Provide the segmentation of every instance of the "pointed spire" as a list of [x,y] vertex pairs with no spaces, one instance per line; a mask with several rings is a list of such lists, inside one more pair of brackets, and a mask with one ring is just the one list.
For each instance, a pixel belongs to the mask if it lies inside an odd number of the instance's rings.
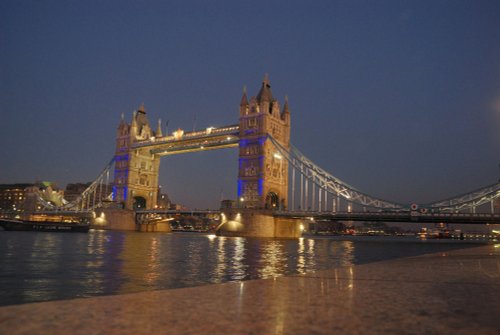
[[281,119],[286,121],[290,119],[290,114],[288,100],[288,96],[285,96],[285,102],[283,108],[283,110],[280,115]]
[[144,105],[144,103],[143,101],[137,111],[145,114],[146,112]]
[[256,98],[259,103],[263,102],[264,101],[270,102],[274,100],[272,95],[271,88],[271,87],[268,74],[266,73],[264,77],[264,79],[262,83],[262,86]]
[[247,106],[248,104],[247,96],[246,91],[247,91],[246,86],[246,84],[243,88],[243,95],[241,99],[240,106]]
[[121,128],[127,125],[126,121],[125,123],[125,118],[124,113],[121,113],[120,122],[118,126],[120,128]]
[[265,73],[263,81],[264,84],[269,85],[269,74],[267,73]]
[[289,113],[289,106],[288,101],[288,97],[286,94],[285,99],[285,103],[283,109],[283,113]]
[[156,132],[156,137],[160,137],[164,136],[162,134],[161,122],[161,119],[158,119],[158,124]]
[[137,128],[137,119],[136,121],[137,112],[135,111],[134,110],[133,114],[131,126],[133,128]]

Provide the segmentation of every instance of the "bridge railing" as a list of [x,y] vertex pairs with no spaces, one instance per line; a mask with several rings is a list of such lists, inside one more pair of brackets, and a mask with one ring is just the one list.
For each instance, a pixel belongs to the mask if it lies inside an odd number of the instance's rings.
[[387,212],[313,212],[291,211],[278,211],[274,213],[277,217],[301,218],[308,221],[351,221],[374,222],[388,222],[431,223],[462,224],[500,224],[500,214],[478,213],[422,213],[415,211]]
[[[328,172],[315,164],[291,144],[289,150],[283,146],[270,135],[268,137],[278,151],[288,162],[292,168],[292,211],[295,206],[294,202],[295,190],[295,171],[297,171],[301,177],[301,183],[299,192],[301,199],[301,208],[308,208],[310,197],[312,200],[313,207],[316,207],[315,201],[316,197],[315,189],[316,187],[318,192],[317,196],[318,202],[322,202],[318,207],[319,211],[323,211],[328,206],[325,206],[328,196],[338,199],[342,198],[347,202],[351,204],[357,204],[361,206],[376,209],[389,209],[398,210],[410,207],[401,204],[384,200],[369,195],[358,190],[350,185],[328,173]],[[308,183],[311,183],[311,191],[308,187]],[[303,179],[305,179],[305,187],[304,183]]]
[[[362,207],[363,211],[367,209],[400,211],[400,210],[420,209],[424,212],[445,212],[454,213],[468,211],[475,213],[477,208],[489,203],[491,213],[495,213],[495,200],[500,198],[500,183],[496,183],[471,192],[447,199],[432,203],[420,205],[406,205],[388,201],[377,198],[360,191],[350,185],[328,173],[310,160],[291,144],[290,149],[286,148],[269,135],[268,137],[281,156],[285,158],[292,168],[291,175],[292,182],[291,199],[291,211],[295,209],[295,198],[296,194],[295,187],[296,171],[301,178],[299,191],[300,201],[300,207],[306,212],[311,206],[315,211],[324,212],[330,208],[334,211],[340,211],[340,204],[338,200],[342,198],[347,204],[348,209],[354,204]],[[327,202],[328,198],[333,199],[331,208]]]
[[494,212],[494,201],[500,197],[500,183],[496,183],[477,190],[447,199],[428,204],[425,204],[420,207],[432,209],[433,210],[455,212],[468,209],[474,212],[476,208],[485,204],[490,203],[491,205],[491,212]]
[[148,146],[155,144],[172,143],[184,140],[188,140],[199,139],[210,137],[225,135],[233,135],[239,132],[239,125],[229,125],[231,126],[219,127],[220,128],[213,127],[209,127],[204,130],[198,130],[196,131],[183,133],[181,136],[172,135],[149,139],[144,140],[134,143],[133,147],[136,148]]

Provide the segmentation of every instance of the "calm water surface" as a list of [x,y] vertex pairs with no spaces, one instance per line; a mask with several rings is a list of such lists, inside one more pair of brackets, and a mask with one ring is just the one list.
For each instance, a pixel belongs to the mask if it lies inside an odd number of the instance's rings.
[[370,262],[434,252],[439,252],[471,246],[457,241],[419,241],[415,238],[393,238],[371,237],[355,240],[341,240],[337,238],[304,238],[291,240],[227,237],[190,233],[158,234],[91,230],[88,234],[69,233],[19,232],[0,231],[0,305],[6,305],[40,301],[126,293],[193,286],[230,281],[236,281],[304,273],[336,267]]

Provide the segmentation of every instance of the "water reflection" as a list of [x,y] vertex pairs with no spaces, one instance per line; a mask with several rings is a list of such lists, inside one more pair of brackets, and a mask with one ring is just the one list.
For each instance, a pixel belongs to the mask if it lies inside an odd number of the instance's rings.
[[[222,282],[224,275],[226,271],[226,263],[225,258],[226,260],[224,248],[226,239],[225,237],[219,237],[215,240],[217,241],[215,250],[217,250],[216,254],[217,260],[217,266],[215,267],[215,271],[212,272],[215,274],[214,279],[215,284],[216,283]],[[214,246],[212,243],[209,245]],[[213,239],[210,241],[213,242]]]
[[262,248],[261,257],[261,265],[259,270],[258,268],[259,277],[263,278],[276,277],[282,275],[286,273],[287,265],[288,260],[284,252],[283,247],[283,241],[276,241],[272,240],[266,245]]
[[86,259],[85,266],[86,271],[82,272],[82,285],[86,286],[86,291],[92,294],[97,294],[105,292],[104,288],[105,276],[103,273],[98,270],[104,266],[104,257],[106,249],[105,246],[107,240],[106,235],[103,231],[98,231],[93,234],[89,235],[87,250],[87,255],[92,255],[95,257],[90,257]]
[[[292,274],[301,274],[329,268],[350,267],[349,278],[353,278],[352,265],[374,260],[379,260],[404,255],[405,250],[413,254],[425,252],[420,244],[402,248],[399,243],[386,244],[360,243],[323,238],[302,238],[295,240],[285,240],[215,236],[192,233],[160,234],[131,233],[103,231],[92,231],[87,234],[22,232],[0,232],[0,267],[2,271],[0,278],[0,305],[58,299],[135,292],[149,290],[174,288],[221,282],[275,277]],[[354,280],[349,280],[347,289],[353,288]],[[442,246],[441,250],[434,251],[451,250],[450,246]],[[335,270],[336,282],[339,274]],[[345,280],[345,268],[342,273]],[[239,289],[244,291],[244,284]]]
[[306,254],[305,272],[307,272],[315,268],[316,266],[316,260],[315,262],[316,257],[315,244],[315,240],[313,239],[308,239],[307,242],[307,246],[308,246]]
[[306,271],[306,263],[305,265],[306,260],[304,254],[305,247],[304,246],[304,239],[302,236],[298,241],[298,249],[297,268],[297,272],[300,274],[304,274]]
[[[61,241],[52,234],[41,234],[35,237],[31,249],[31,254],[24,264],[26,267],[25,271],[31,274],[32,278],[31,280],[22,282],[22,289],[21,293],[23,301],[42,300],[50,300],[56,298],[56,294],[54,289],[55,279],[53,276],[44,276],[44,273],[52,273],[58,271],[58,265],[59,265]],[[37,259],[40,261],[30,261],[33,259]],[[41,289],[36,289],[37,286]],[[33,286],[29,284],[34,284]]]
[[144,275],[144,279],[146,283],[150,286],[155,286],[156,282],[160,277],[159,270],[159,255],[160,245],[159,247],[160,242],[157,236],[151,239],[149,250],[149,257],[147,263],[146,261],[147,266],[147,270]]
[[231,261],[233,270],[233,280],[241,280],[245,279],[246,273],[247,265],[244,264],[245,256],[245,243],[246,239],[241,237],[236,237],[234,243],[234,254]]
[[239,285],[239,289],[237,297],[237,303],[238,313],[241,314],[243,305],[243,301],[245,284],[242,280]]

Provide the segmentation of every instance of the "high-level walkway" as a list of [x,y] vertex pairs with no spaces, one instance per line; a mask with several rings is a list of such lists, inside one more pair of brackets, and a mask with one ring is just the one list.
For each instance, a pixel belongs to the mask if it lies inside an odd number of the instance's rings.
[[500,248],[497,244],[440,253],[327,270],[309,274],[269,279],[122,295],[28,304],[0,308],[0,334],[254,334],[500,334]]

